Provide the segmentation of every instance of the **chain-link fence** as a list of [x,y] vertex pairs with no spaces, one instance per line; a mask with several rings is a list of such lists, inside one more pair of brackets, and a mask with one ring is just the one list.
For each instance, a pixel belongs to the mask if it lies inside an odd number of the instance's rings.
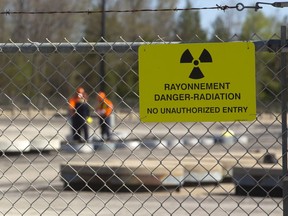
[[[257,117],[253,122],[191,122],[149,123],[141,122],[139,117],[138,60],[138,49],[141,44],[151,44],[142,40],[132,42],[94,43],[86,41],[78,43],[32,43],[10,43],[0,44],[1,92],[1,129],[0,146],[1,150],[0,165],[1,174],[0,185],[1,190],[0,211],[1,215],[239,215],[280,215],[284,212],[282,179],[286,162],[282,155],[286,150],[286,73],[285,49],[286,41],[277,36],[266,41],[262,40],[255,36],[256,57]],[[83,88],[87,95],[79,92],[88,106],[89,116],[93,119],[88,124],[88,136],[80,135],[85,142],[72,139],[79,131],[75,128],[70,100],[79,88]],[[111,134],[108,140],[102,136],[97,99],[99,91],[105,91],[107,96],[113,103],[113,112],[109,127]],[[181,41],[163,41],[154,43],[181,43]]]

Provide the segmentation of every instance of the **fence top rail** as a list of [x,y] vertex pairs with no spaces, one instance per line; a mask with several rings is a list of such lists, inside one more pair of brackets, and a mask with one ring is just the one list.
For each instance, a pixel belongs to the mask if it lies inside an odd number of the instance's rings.
[[[0,43],[0,53],[6,53],[8,54],[19,53],[17,52],[31,54],[38,52],[46,54],[57,53],[70,53],[74,52],[81,53],[92,53],[103,54],[111,52],[119,53],[134,52],[138,51],[139,46],[144,45],[151,44],[178,44],[182,43],[181,41],[179,42],[112,42],[96,42],[94,43],[90,42],[68,43],[70,42],[52,43],[40,43],[36,42],[24,43]],[[277,52],[281,47],[281,40],[268,40],[266,41],[254,41],[256,51]]]
[[69,53],[73,52],[82,53],[93,53],[104,54],[110,52],[124,53],[127,52],[137,52],[140,45],[149,44],[174,44],[180,42],[112,42],[114,43],[106,42],[97,42],[93,43],[88,42],[70,43],[44,43],[32,42],[30,43],[0,43],[0,53],[16,53],[18,52],[32,54],[36,52],[47,53],[45,54],[56,53]]

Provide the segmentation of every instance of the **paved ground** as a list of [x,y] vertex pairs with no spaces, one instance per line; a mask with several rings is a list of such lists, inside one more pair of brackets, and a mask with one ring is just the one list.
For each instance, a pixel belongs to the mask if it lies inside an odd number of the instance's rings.
[[[280,151],[281,147],[279,140],[281,125],[277,122],[267,128],[264,124],[239,124],[230,126],[238,136],[246,135],[250,138],[248,143],[244,145],[239,144],[234,146],[216,145],[199,145],[189,148],[157,149],[153,150],[143,148],[132,151],[128,149],[117,149],[113,151],[97,151],[93,153],[70,153],[62,151],[54,151],[46,153],[3,154],[0,158],[0,189],[1,193],[0,204],[0,215],[118,215],[204,215],[258,215],[282,215],[282,199],[274,197],[260,197],[234,196],[234,185],[230,182],[213,185],[184,186],[178,192],[172,189],[165,190],[130,192],[88,191],[80,191],[66,190],[60,176],[60,164],[76,160],[88,161],[93,160],[99,160],[103,161],[115,159],[121,161],[131,158],[142,160],[149,157],[160,160],[172,155],[179,158],[196,153],[210,154],[222,152],[232,154],[236,151],[245,153],[259,149],[272,149]],[[156,137],[170,139],[174,137],[181,138],[185,136],[193,136],[199,138],[221,133],[225,125],[209,123],[205,124],[178,124],[168,124],[148,125],[137,122],[127,123],[123,121],[117,125],[114,130],[118,133],[128,133],[129,138],[135,137]],[[48,121],[44,119],[26,120],[22,118],[13,120],[13,125],[9,119],[2,119],[1,126],[1,133],[12,138],[20,134],[24,135],[29,138],[33,137],[38,133],[49,136],[58,136],[65,139],[69,132],[69,128],[65,119],[57,117]],[[96,124],[91,127],[91,132],[99,133]]]
[[[80,160],[89,161],[92,157],[102,161],[107,156],[107,152],[100,151],[95,154],[73,154],[61,152],[51,152],[48,154],[38,154],[32,153],[21,155],[3,155],[0,160],[0,164],[2,176],[0,182],[0,187],[2,196],[0,203],[0,213],[3,215],[19,215],[20,213],[24,215],[72,215],[133,215],[166,215],[170,214],[177,215],[264,215],[281,215],[281,198],[234,196],[234,189],[235,185],[229,182],[217,185],[187,186],[182,187],[178,193],[172,189],[166,190],[126,192],[118,192],[114,193],[107,191],[81,191],[65,190],[64,185],[60,177],[60,163],[67,163],[71,160]],[[113,153],[113,157],[118,157],[122,159],[127,158],[129,154],[127,150],[122,149]],[[142,157],[146,154],[134,154]],[[155,155],[161,154],[158,150]]]

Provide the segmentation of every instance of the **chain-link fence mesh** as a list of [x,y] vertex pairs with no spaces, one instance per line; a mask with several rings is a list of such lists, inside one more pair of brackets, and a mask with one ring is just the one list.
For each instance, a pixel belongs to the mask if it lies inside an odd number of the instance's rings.
[[[1,173],[0,186],[1,190],[0,211],[1,215],[236,215],[281,215],[283,211],[282,184],[282,125],[281,72],[281,53],[280,37],[276,36],[265,42],[256,36],[251,39],[256,41],[257,117],[253,122],[205,122],[142,123],[139,118],[138,63],[138,46],[149,43],[141,40],[132,42],[94,43],[86,41],[79,43],[54,43],[47,41],[47,43],[12,43],[0,44],[1,96],[1,135],[0,139],[1,157],[0,169]],[[72,134],[74,125],[69,112],[70,100],[80,86],[88,93],[86,99],[93,121],[88,124],[89,133],[86,142],[74,141]],[[98,111],[96,112],[98,91],[105,91],[108,98],[113,101],[114,109],[111,121],[111,140],[102,140]],[[166,41],[162,39],[161,43],[180,43],[181,41]]]

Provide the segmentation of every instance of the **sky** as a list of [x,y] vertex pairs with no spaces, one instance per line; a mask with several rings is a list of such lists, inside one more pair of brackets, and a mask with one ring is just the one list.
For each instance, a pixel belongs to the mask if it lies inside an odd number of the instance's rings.
[[[216,9],[212,10],[208,9],[210,10],[200,10],[201,20],[201,24],[204,29],[209,31],[210,28],[211,30],[211,26],[215,19],[218,15],[223,16],[227,19],[227,13],[236,13],[238,18],[240,19],[245,17],[246,12],[249,10],[255,10],[253,9],[245,9],[242,11],[238,11],[235,9],[228,9],[227,11],[219,10]],[[191,0],[193,8],[194,7],[200,8],[205,7],[215,7],[216,5],[217,4],[221,6],[227,5],[228,6],[236,6],[237,3],[241,3],[245,6],[255,6],[256,2],[263,2],[267,3],[280,2],[284,0],[262,0],[258,1],[246,0]],[[286,8],[277,8],[270,5],[260,4],[264,8],[258,10],[261,11],[267,16],[274,16],[279,17],[279,20],[281,20],[287,15],[288,17],[288,7]],[[185,7],[186,1],[187,0],[182,0],[183,4],[184,5],[180,5],[180,7]]]

